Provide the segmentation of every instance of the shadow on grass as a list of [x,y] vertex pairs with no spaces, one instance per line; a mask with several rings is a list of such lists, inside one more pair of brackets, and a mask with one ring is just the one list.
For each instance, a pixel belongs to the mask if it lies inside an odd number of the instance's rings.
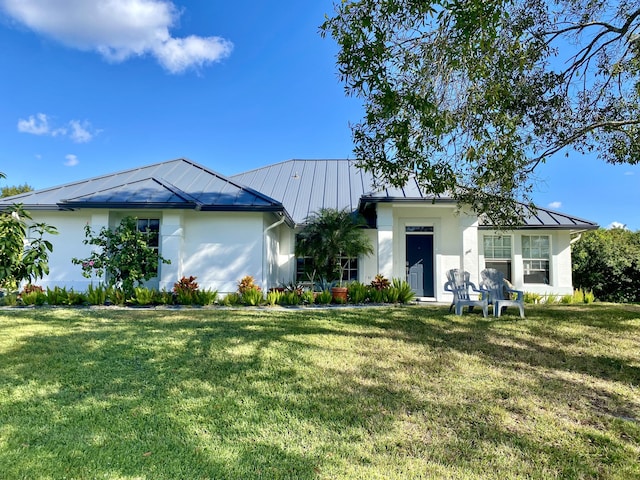
[[[569,353],[565,347],[575,342],[574,324],[601,329],[603,337],[640,332],[640,309],[619,309],[606,321],[598,309],[572,310],[530,309],[524,322],[508,315],[499,320],[447,315],[445,308],[392,308],[293,312],[225,311],[74,311],[38,310],[18,315],[42,331],[24,337],[0,352],[0,468],[7,478],[67,477],[216,478],[292,478],[345,477],[349,467],[363,477],[374,467],[378,476],[411,460],[419,464],[416,471],[428,476],[444,465],[471,477],[529,476],[598,477],[614,471],[638,473],[628,462],[637,456],[640,406],[608,384],[640,385],[638,365],[623,356]],[[578,418],[590,409],[609,417],[590,416],[585,428],[575,424],[560,433],[539,431],[535,409],[555,409]],[[9,333],[13,326],[0,323],[0,335]],[[527,394],[547,403],[526,404]],[[559,410],[572,397],[577,405]]]

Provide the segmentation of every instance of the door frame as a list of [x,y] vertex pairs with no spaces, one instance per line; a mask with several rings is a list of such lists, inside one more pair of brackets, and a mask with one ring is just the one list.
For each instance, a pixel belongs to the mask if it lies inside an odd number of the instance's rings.
[[[436,275],[436,229],[434,223],[424,224],[424,222],[418,222],[406,221],[403,226],[404,234],[404,253],[405,275],[406,280],[409,281],[407,266],[409,254],[407,249],[408,237],[413,236],[430,236],[432,240],[431,248],[432,252],[431,265],[431,283],[433,287],[433,295],[420,297],[421,298],[436,298],[437,294]],[[411,229],[416,229],[413,231],[408,231]]]

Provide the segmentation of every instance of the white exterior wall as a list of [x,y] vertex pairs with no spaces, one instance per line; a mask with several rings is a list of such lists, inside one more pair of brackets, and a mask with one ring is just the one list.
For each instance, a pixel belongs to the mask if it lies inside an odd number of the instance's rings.
[[49,256],[50,273],[41,279],[36,280],[36,284],[45,288],[61,287],[72,288],[77,291],[84,291],[91,282],[95,284],[101,282],[99,278],[88,279],[82,276],[81,266],[72,264],[72,258],[87,258],[91,252],[91,246],[82,244],[85,237],[85,227],[88,223],[96,232],[103,226],[108,226],[108,214],[99,210],[86,210],[84,211],[68,212],[58,211],[54,212],[30,211],[34,222],[44,222],[57,228],[58,235],[48,235],[44,236],[53,244],[53,251]]
[[[435,300],[446,301],[449,294],[444,292],[444,284],[446,280],[446,271],[453,268],[461,268],[465,245],[470,252],[466,257],[470,258],[465,268],[478,270],[473,263],[473,255],[477,250],[477,218],[467,218],[457,215],[454,206],[428,205],[421,203],[378,203],[377,208],[377,241],[375,242],[378,268],[373,275],[380,273],[386,277],[406,279],[406,226],[422,226],[433,227],[434,253],[434,278]],[[365,273],[364,281],[369,281],[368,276],[372,269],[369,259],[365,264],[368,268]]]
[[222,294],[236,291],[238,282],[243,276],[250,275],[258,282],[262,281],[264,248],[263,243],[264,229],[263,214],[247,212],[238,213],[220,212],[189,212],[184,213],[184,228],[183,245],[180,262],[179,277],[192,275],[197,277],[197,281],[201,288],[208,288],[216,290]]
[[[508,232],[500,232],[488,230],[481,230],[478,239],[479,258],[480,270],[484,268],[485,262],[483,248],[483,235],[509,235],[512,239],[512,281],[514,288],[527,292],[537,293],[543,295],[549,294],[564,295],[573,293],[571,253],[570,243],[571,237],[570,231],[564,230],[546,230],[538,229],[526,230],[522,229]],[[524,273],[522,251],[522,239],[523,235],[541,235],[550,237],[550,248],[551,254],[549,270],[550,278],[550,284],[540,284],[524,283]]]

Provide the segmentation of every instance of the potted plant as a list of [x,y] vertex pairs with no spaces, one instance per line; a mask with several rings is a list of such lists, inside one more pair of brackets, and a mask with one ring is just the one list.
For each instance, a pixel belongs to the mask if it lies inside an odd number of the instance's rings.
[[299,257],[310,257],[313,266],[319,277],[329,282],[337,282],[338,286],[333,288],[334,295],[343,300],[338,301],[346,301],[346,288],[342,284],[344,274],[345,264],[341,261],[341,257],[352,258],[373,253],[373,248],[369,239],[362,228],[365,223],[362,216],[354,214],[345,209],[341,210],[327,208],[323,208],[307,217],[305,226],[297,236],[295,253]]

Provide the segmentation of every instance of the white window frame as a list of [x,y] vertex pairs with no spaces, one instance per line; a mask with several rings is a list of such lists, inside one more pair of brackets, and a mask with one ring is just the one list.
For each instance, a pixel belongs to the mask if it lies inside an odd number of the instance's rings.
[[[521,240],[523,271],[523,284],[540,284],[551,285],[551,235],[522,235]],[[527,281],[527,277],[542,272],[547,280],[542,282],[536,281]],[[534,245],[535,240],[541,240],[546,238],[546,246]],[[529,246],[525,248],[525,239],[528,239]]]
[[[507,266],[509,273],[506,277],[512,283],[514,274],[513,265],[513,254],[514,256],[513,240],[512,236],[508,235],[491,234],[483,235],[483,246],[482,244],[485,268],[490,268],[486,263],[503,263]],[[491,252],[487,251],[487,246],[486,239],[492,239]],[[503,255],[497,256],[495,254],[496,250],[502,250]],[[495,239],[499,239],[502,244],[498,246],[495,245]],[[508,255],[504,255],[504,250],[508,247]],[[505,247],[504,240],[508,240],[509,245]]]

